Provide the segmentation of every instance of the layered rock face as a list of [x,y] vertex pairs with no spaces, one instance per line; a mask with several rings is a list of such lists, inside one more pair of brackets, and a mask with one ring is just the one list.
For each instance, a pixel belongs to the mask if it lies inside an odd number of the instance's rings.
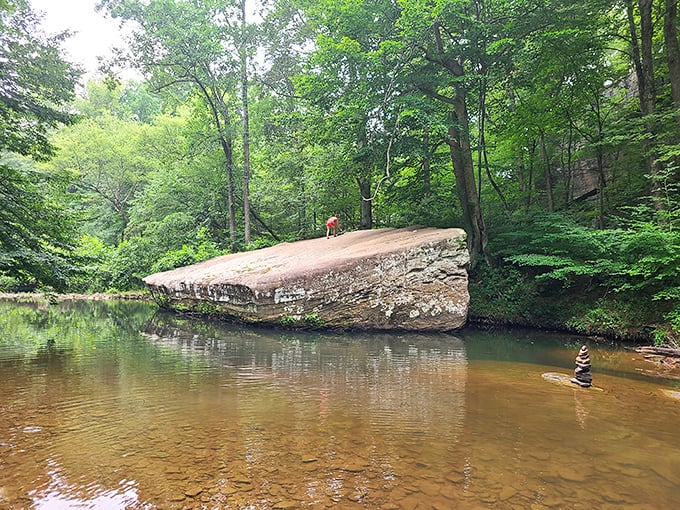
[[218,257],[201,263],[148,276],[144,280],[157,302],[163,307],[219,316],[223,318],[247,322],[340,328],[418,330],[423,331],[445,331],[458,329],[466,323],[469,303],[467,268],[469,260],[463,229],[411,228],[351,232],[328,239],[324,237],[291,243],[284,243],[268,248]]

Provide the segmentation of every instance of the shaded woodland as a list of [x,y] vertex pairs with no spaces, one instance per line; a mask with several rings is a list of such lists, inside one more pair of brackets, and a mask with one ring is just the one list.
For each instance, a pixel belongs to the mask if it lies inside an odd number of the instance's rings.
[[[130,30],[129,45],[102,63],[101,77],[83,84],[80,71],[59,52],[66,34],[45,34],[26,0],[0,0],[0,291],[99,292],[141,289],[141,277],[222,254],[323,235],[326,217],[338,212],[344,230],[413,225],[465,228],[471,257],[471,319],[478,322],[528,325],[673,344],[680,336],[680,55],[676,0],[226,0],[102,0],[98,7]],[[124,69],[134,69],[141,78],[133,82],[119,79]]]

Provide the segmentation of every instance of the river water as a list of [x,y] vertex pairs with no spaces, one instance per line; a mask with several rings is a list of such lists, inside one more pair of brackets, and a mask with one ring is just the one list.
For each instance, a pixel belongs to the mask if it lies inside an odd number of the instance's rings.
[[160,313],[150,304],[129,302],[66,302],[50,305],[0,301],[0,509],[291,509],[295,508],[446,509],[671,509],[680,501],[680,404],[662,390],[680,391],[679,371],[642,358],[633,351],[588,340],[596,389],[558,386],[542,379],[543,372],[573,374],[574,360],[583,340],[573,336],[521,331],[489,332],[466,330],[450,335],[291,332],[238,326]]

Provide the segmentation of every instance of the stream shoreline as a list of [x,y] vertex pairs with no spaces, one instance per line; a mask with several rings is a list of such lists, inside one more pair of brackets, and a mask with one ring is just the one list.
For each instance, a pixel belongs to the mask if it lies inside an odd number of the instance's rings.
[[[654,348],[669,348],[674,349],[678,347],[668,344],[656,345],[651,332],[653,328],[640,328],[633,331],[619,331],[614,334],[609,331],[593,331],[585,332],[576,330],[565,325],[551,324],[537,324],[530,321],[515,322],[505,321],[498,321],[484,317],[476,316],[469,316],[466,326],[487,330],[500,329],[529,329],[574,335],[597,342],[608,342],[639,347],[648,346]],[[136,292],[112,293],[32,293],[28,292],[20,293],[0,293],[0,299],[13,300],[19,302],[34,302],[45,301],[52,303],[74,300],[106,301],[119,300],[141,301],[155,303],[154,299],[148,291],[138,291]]]

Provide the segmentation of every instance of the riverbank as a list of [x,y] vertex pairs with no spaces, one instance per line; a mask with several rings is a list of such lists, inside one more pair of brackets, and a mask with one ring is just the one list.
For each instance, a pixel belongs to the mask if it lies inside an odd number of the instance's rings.
[[[471,282],[470,288],[471,298],[470,311],[467,324],[480,329],[509,328],[522,328],[569,333],[598,340],[639,345],[653,345],[659,347],[680,348],[677,337],[670,324],[647,324],[624,320],[625,314],[616,309],[617,302],[611,301],[607,306],[600,302],[599,314],[593,314],[590,309],[574,306],[567,296],[561,301],[528,298],[521,303],[525,307],[520,311],[517,301],[499,297],[493,300],[481,299],[477,284]],[[115,293],[0,293],[0,299],[8,299],[24,302],[83,300],[103,301],[114,300],[130,300],[155,302],[147,290]]]
[[152,302],[153,300],[148,292],[144,291],[138,291],[136,292],[108,293],[62,293],[64,294],[38,292],[34,293],[0,293],[0,299],[9,299],[24,302],[48,301],[52,302],[72,300],[91,300],[96,301],[119,300],[135,300]]
[[599,288],[548,288],[539,286],[536,281],[528,275],[510,274],[511,278],[499,271],[488,270],[471,275],[469,283],[470,303],[468,322],[478,327],[519,327],[564,332],[589,337],[598,337],[621,343],[647,344],[680,348],[680,333],[671,321],[671,305],[639,296],[633,299]]

